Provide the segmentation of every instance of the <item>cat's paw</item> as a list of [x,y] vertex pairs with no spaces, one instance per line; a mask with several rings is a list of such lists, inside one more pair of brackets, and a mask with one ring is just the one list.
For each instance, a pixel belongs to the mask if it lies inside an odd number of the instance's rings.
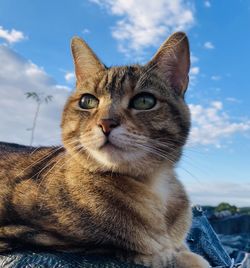
[[207,268],[211,267],[207,261],[202,257],[201,256],[191,252],[187,251],[180,251],[176,256],[176,268]]
[[125,257],[123,256],[122,260],[128,262],[141,265],[152,268],[165,268],[165,267],[169,268],[170,266],[170,264],[174,263],[174,254],[169,253],[171,252],[166,252],[163,254],[158,254],[150,255],[138,254],[131,256],[127,256]]
[[149,256],[145,255],[138,255],[134,257],[133,262],[137,264],[139,264],[152,268],[160,268],[169,267],[169,265],[168,265],[171,261],[172,256],[171,258],[169,255],[164,256],[158,255]]

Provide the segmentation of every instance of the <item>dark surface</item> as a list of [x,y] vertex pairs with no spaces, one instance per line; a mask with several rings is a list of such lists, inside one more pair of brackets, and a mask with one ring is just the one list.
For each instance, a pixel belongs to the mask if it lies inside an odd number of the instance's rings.
[[0,255],[0,267],[7,268],[40,268],[101,268],[141,268],[144,266],[138,265],[125,263],[113,259],[96,256],[90,256],[86,257],[79,254],[61,253],[52,253],[40,252],[35,253],[29,252],[23,253],[14,253],[10,255]]
[[[241,233],[243,234],[225,235],[218,235],[220,239],[225,250],[226,250],[232,259],[233,257],[236,261],[241,260],[243,259],[246,253],[246,252],[250,252],[250,233]],[[249,263],[250,261],[250,255],[249,257]],[[250,266],[247,267],[250,268]]]
[[249,233],[250,235],[250,215],[236,215],[228,217],[216,219],[210,219],[210,222],[216,233],[220,234],[229,235],[236,234]]
[[[110,267],[117,268],[119,267],[124,268],[138,268],[143,266],[120,262],[113,259],[96,256],[88,257],[80,254],[41,252],[18,252],[10,254],[4,254],[0,255],[0,267],[7,268],[31,268],[35,267],[42,268],[81,268],[106,268]],[[222,246],[217,236],[209,224],[206,217],[200,212],[196,211],[194,214],[193,224],[187,239],[187,241],[192,251],[205,257],[213,267],[228,268],[233,267],[231,259]],[[245,256],[243,255],[239,261]]]
[[22,145],[14,143],[0,142],[0,153],[3,152],[19,152],[17,153],[26,152],[33,152],[35,150],[40,150],[48,148],[55,148],[58,146],[43,146],[35,147],[26,145]]
[[231,259],[227,252],[225,251],[218,238],[218,237],[214,232],[206,217],[203,214],[203,213],[197,210],[194,210],[194,216],[191,230],[187,237],[187,241],[189,246],[192,251],[203,256],[210,264],[213,267],[219,266],[224,267],[231,267],[232,263]]
[[0,142],[0,150],[10,151],[14,151],[28,149],[34,148],[33,147],[21,145],[13,143]]

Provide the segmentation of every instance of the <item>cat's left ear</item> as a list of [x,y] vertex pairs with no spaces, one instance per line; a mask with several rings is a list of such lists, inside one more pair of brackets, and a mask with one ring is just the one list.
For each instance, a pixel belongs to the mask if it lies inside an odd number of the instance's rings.
[[177,32],[172,35],[164,42],[156,53],[153,58],[148,64],[149,68],[156,69],[160,76],[164,79],[166,79],[166,83],[168,83],[172,88],[176,90],[178,94],[183,96],[187,88],[189,79],[188,75],[190,66],[190,57],[189,44],[188,39],[185,33],[181,32]]
[[75,71],[77,82],[78,83],[80,83],[86,79],[105,69],[104,65],[103,65],[95,54],[87,44],[87,43],[80,38],[78,37],[74,37],[71,42],[71,46],[75,67]]

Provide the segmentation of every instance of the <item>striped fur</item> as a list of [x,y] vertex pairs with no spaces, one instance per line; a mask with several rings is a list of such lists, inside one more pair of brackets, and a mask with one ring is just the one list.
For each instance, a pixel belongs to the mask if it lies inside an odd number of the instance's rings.
[[[176,177],[174,169],[179,160],[189,132],[190,122],[189,110],[184,100],[184,94],[188,84],[189,52],[187,37],[182,33],[176,33],[165,42],[150,62],[143,66],[137,65],[108,68],[101,63],[85,42],[75,37],[71,43],[77,80],[76,89],[65,104],[62,119],[62,131],[63,147],[27,147],[14,144],[0,143],[0,251],[30,248],[71,251],[95,252],[113,255],[121,259],[146,265],[156,268],[161,267],[208,267],[208,263],[200,257],[188,251],[183,245],[191,220],[190,205],[184,188]],[[140,92],[148,92],[156,98],[156,105],[150,110],[137,110],[130,107],[131,100]],[[94,95],[99,101],[98,107],[88,110],[79,107],[80,98],[86,93]],[[98,122],[103,119],[113,119],[118,125],[111,131],[108,139],[103,133]]]

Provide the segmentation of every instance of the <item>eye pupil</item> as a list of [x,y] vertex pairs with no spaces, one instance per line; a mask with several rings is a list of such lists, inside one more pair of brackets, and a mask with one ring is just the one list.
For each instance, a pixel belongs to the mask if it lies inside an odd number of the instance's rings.
[[94,95],[90,94],[83,94],[79,102],[79,104],[80,108],[85,109],[90,109],[97,108],[99,103],[99,101]]
[[146,93],[140,93],[133,97],[131,101],[130,102],[129,107],[138,110],[149,110],[153,108],[155,106],[156,102],[156,98],[150,93]]

